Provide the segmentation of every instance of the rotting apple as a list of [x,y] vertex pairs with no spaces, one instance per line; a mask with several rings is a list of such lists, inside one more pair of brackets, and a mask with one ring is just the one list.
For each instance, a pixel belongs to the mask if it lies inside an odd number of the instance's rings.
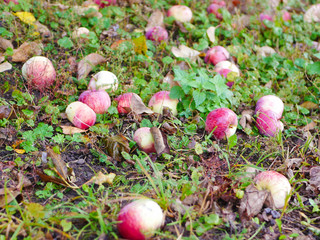
[[120,222],[116,225],[121,236],[129,240],[144,240],[149,238],[153,236],[156,230],[162,226],[164,222],[164,216],[163,212],[161,208],[155,201],[148,199],[141,199],[132,202],[123,207],[120,211],[117,220]]
[[151,28],[146,32],[146,38],[149,40],[153,40],[151,41],[157,42],[166,41],[168,38],[168,33],[166,29],[160,26],[156,26]]
[[41,56],[35,56],[26,61],[22,67],[22,74],[23,76],[32,87],[38,89],[38,90],[42,90],[51,86],[52,86],[56,78],[56,72],[52,63],[48,58]]
[[131,108],[131,99],[133,95],[136,95],[137,98],[140,98],[137,94],[133,93],[129,92],[131,93],[125,93],[121,95],[114,99],[118,102],[117,111],[118,109],[119,114],[126,114],[130,112],[127,110]]
[[100,8],[103,8],[111,5],[115,5],[117,2],[117,0],[94,0],[94,3],[98,5],[99,5]]
[[204,61],[205,60],[206,63],[211,63],[211,64],[215,65],[222,61],[225,61],[230,58],[230,54],[229,53],[224,47],[220,46],[215,46],[211,48],[207,51]]
[[92,90],[85,90],[79,97],[79,101],[84,103],[94,110],[94,112],[98,114],[102,114],[107,113],[108,109],[111,105],[111,100],[108,93],[104,90],[96,90],[98,91]]
[[281,121],[277,119],[276,115],[273,111],[269,110],[270,111],[258,111],[257,117],[256,120],[256,125],[260,133],[266,136],[274,137],[275,136],[281,131],[283,131],[284,127],[282,122]]
[[287,196],[289,195],[291,190],[291,186],[287,178],[283,175],[275,171],[265,171],[260,173],[255,177],[254,181],[256,186],[258,190],[266,190],[270,192],[273,200],[274,206],[275,208],[280,209],[284,207]]
[[174,17],[176,21],[183,22],[190,22],[192,18],[193,15],[191,9],[188,7],[184,5],[174,5],[168,10],[167,14],[169,17],[172,16]]
[[70,103],[66,109],[66,114],[69,121],[73,123],[73,125],[81,129],[87,129],[95,124],[96,118],[96,113],[87,105],[86,104],[79,101],[78,101]]
[[118,87],[118,80],[116,76],[116,75],[109,71],[100,71],[92,77],[89,83],[88,88],[90,90],[104,90],[111,89],[112,91],[116,91]]
[[220,140],[226,137],[227,138],[235,134],[238,125],[238,121],[237,116],[233,111],[227,108],[219,108],[214,110],[209,113],[206,119],[206,125],[205,130],[210,134],[213,130],[213,136],[218,140]]
[[135,131],[133,139],[137,144],[140,150],[141,150],[147,153],[156,153],[156,151],[154,143],[154,139],[149,127],[141,127]]
[[279,97],[272,95],[267,95],[262,97],[257,101],[255,109],[255,114],[258,114],[258,112],[267,112],[272,111],[274,114],[274,118],[279,119],[283,116],[282,115],[284,109],[284,105],[282,101]]
[[166,107],[170,109],[174,117],[175,116],[178,114],[177,110],[177,106],[179,102],[179,100],[177,99],[173,99],[169,97],[170,92],[168,91],[162,91],[155,93],[151,98],[148,104],[149,107],[156,113],[162,114],[163,112],[163,107]]

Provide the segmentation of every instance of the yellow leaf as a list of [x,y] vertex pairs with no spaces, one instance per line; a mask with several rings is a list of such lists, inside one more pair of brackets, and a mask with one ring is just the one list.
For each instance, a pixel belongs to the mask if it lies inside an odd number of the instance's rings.
[[19,154],[24,154],[25,152],[25,150],[23,149],[14,149],[15,152]]
[[134,49],[135,53],[140,54],[141,54],[145,55],[147,50],[146,40],[145,36],[141,36],[137,38],[132,40],[134,44]]
[[12,13],[16,16],[23,22],[27,24],[31,24],[30,25],[34,23],[36,20],[32,13],[28,12],[15,12],[17,13]]

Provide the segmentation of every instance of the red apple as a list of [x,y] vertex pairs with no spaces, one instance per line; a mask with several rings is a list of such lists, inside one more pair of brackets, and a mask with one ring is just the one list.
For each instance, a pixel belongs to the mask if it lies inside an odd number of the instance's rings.
[[162,91],[155,93],[151,98],[148,104],[149,107],[155,112],[161,114],[163,113],[163,107],[165,107],[169,108],[174,116],[175,116],[178,114],[177,109],[177,105],[179,101],[178,99],[171,99],[169,96],[170,92],[168,91]]
[[23,76],[28,82],[31,86],[37,89],[42,90],[51,86],[52,86],[56,78],[56,73],[54,67],[52,63],[48,58],[41,56],[35,56],[37,57],[33,57],[26,61],[22,67],[22,74]]
[[117,109],[120,114],[125,114],[129,113],[128,109],[131,108],[131,99],[133,95],[136,95],[137,98],[140,98],[137,94],[133,93],[124,93],[116,98],[115,101],[118,101],[118,104]]
[[18,0],[4,0],[5,3],[8,3],[13,2],[15,4],[19,4]]
[[230,71],[236,74],[236,76],[240,76],[240,71],[238,67],[233,63],[229,61],[223,61],[219,62],[215,65],[214,70],[215,72],[219,72],[225,69],[227,69],[232,70]]
[[205,58],[205,61],[206,63],[210,63],[214,65],[222,61],[224,61],[231,57],[230,56],[229,52],[223,47],[221,46],[215,46],[211,48],[207,51]]
[[123,238],[130,240],[143,240],[148,239],[154,235],[154,232],[162,226],[164,222],[164,215],[161,208],[157,203],[152,200],[146,199],[141,199],[130,203],[120,210],[117,221],[119,221],[117,227],[120,234]]
[[99,5],[100,8],[103,8],[107,6],[114,5],[115,5],[117,1],[115,0],[94,0],[94,3],[98,5]]
[[284,127],[282,122],[276,118],[276,116],[274,112],[272,111],[262,111],[264,112],[259,111],[257,117],[256,121],[256,125],[260,133],[266,136],[269,136],[274,137],[279,131],[283,131]]
[[174,5],[168,10],[167,14],[169,17],[172,16],[174,17],[176,21],[183,22],[190,22],[192,18],[192,12],[190,8],[186,6],[182,5]]
[[166,41],[168,38],[168,33],[166,29],[160,26],[156,26],[151,28],[146,32],[146,38],[153,41],[157,42]]
[[264,24],[264,21],[268,21],[272,22],[274,21],[272,16],[268,14],[264,14],[262,12],[259,16],[260,21],[263,27],[266,28],[268,27]]
[[291,15],[288,11],[284,10],[283,12],[282,10],[282,17],[283,21],[291,21],[292,20]]
[[274,204],[275,208],[279,209],[284,207],[286,198],[290,193],[291,189],[291,186],[287,178],[283,175],[277,172],[273,171],[266,171],[260,173],[255,177],[254,181],[258,190],[266,190],[270,192],[273,199]]
[[104,90],[111,89],[112,91],[116,91],[118,87],[118,80],[116,76],[116,75],[111,72],[107,71],[100,71],[92,77],[89,83],[88,88],[90,90]]
[[153,135],[152,135],[149,127],[143,127],[141,128],[140,128],[135,131],[133,139],[138,145],[141,150],[147,153],[156,153],[156,149],[155,148]]
[[207,9],[208,14],[213,14],[215,15],[217,19],[222,20],[223,18],[221,12],[220,13],[219,9],[224,7],[224,6],[219,4],[213,3],[212,4],[211,3]]
[[216,4],[222,6],[226,7],[224,6],[226,6],[226,2],[222,0],[212,0],[211,3],[212,4]]
[[68,119],[77,127],[81,129],[87,129],[95,124],[96,118],[96,113],[87,105],[81,102],[77,101],[68,105],[66,112]]
[[279,97],[272,95],[267,95],[262,97],[257,101],[255,109],[255,114],[258,114],[258,112],[265,112],[272,111],[274,114],[274,116],[277,120],[281,118],[284,109],[284,105],[282,101]]
[[111,101],[109,96],[107,92],[104,91],[106,90],[91,91],[93,90],[86,90],[88,91],[84,91],[79,97],[79,101],[84,103],[94,110],[94,112],[98,114],[102,114],[107,113],[108,109],[111,105]]
[[206,125],[205,129],[209,134],[213,131],[213,135],[216,139],[220,140],[226,137],[228,138],[229,137],[235,134],[237,127],[238,123],[237,116],[233,111],[227,108],[220,108],[212,111],[208,114],[206,121]]

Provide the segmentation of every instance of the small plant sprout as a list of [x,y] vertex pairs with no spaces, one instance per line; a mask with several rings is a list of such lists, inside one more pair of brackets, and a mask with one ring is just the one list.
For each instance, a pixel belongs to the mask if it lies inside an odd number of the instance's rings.
[[168,38],[168,33],[166,29],[160,26],[156,26],[151,28],[146,32],[146,38],[155,42],[157,42],[166,41]]
[[168,10],[167,14],[169,17],[172,16],[174,17],[176,21],[183,22],[190,22],[192,18],[193,15],[191,9],[188,7],[184,5],[174,5]]
[[283,175],[275,171],[267,171],[259,173],[255,178],[254,181],[256,186],[258,190],[266,190],[270,192],[272,197],[275,208],[280,209],[284,207],[287,196],[289,195],[291,190],[291,186],[287,178]]
[[140,128],[135,131],[133,139],[137,144],[141,150],[147,153],[156,153],[156,149],[155,148],[153,135],[152,135],[149,127],[143,127],[141,128]]
[[96,113],[87,105],[81,102],[77,101],[68,105],[67,109],[66,110],[67,117],[71,123],[77,127],[81,129],[87,129],[95,124],[96,118]]
[[127,239],[132,240],[142,240],[147,239],[153,236],[156,230],[162,226],[164,222],[164,215],[161,208],[157,203],[152,200],[146,199],[141,199],[130,203],[121,209],[117,219],[119,222],[117,226],[119,232],[121,236]]
[[84,91],[79,97],[79,101],[84,103],[88,105],[89,107],[93,109],[95,113],[100,114],[107,113],[108,109],[111,105],[111,101],[109,95],[105,90],[100,90],[96,91],[86,90],[88,91]]
[[211,64],[215,65],[222,61],[225,61],[230,58],[230,54],[229,53],[224,47],[220,46],[215,46],[211,48],[207,51],[204,61],[205,60],[206,63],[211,63]]
[[56,78],[56,73],[54,67],[52,63],[48,58],[41,56],[35,56],[37,57],[33,57],[26,61],[22,67],[22,74],[23,76],[32,87],[39,90],[43,90],[52,86]]
[[116,91],[118,88],[118,80],[116,76],[116,75],[109,71],[100,71],[92,77],[89,83],[88,88],[90,90],[106,90],[111,89],[111,91]]
[[155,112],[161,114],[163,113],[163,107],[165,107],[169,108],[174,116],[175,116],[178,114],[177,109],[177,105],[179,101],[178,99],[171,99],[169,96],[170,92],[168,91],[162,91],[155,93],[151,98],[148,104],[149,107]]
[[233,135],[235,134],[238,124],[237,115],[231,110],[227,108],[219,108],[210,112],[207,117],[205,130],[209,133],[213,132],[213,136],[218,140],[220,140],[226,137],[228,138]]

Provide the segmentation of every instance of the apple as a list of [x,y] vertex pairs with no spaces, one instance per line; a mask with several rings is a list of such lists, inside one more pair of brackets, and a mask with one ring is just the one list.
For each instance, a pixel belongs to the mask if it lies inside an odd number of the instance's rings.
[[130,240],[144,240],[149,238],[153,236],[155,231],[163,225],[164,221],[164,216],[163,212],[161,208],[157,203],[152,200],[146,199],[141,199],[132,202],[127,205],[120,210],[117,220],[118,222],[117,227],[120,234],[123,238]]
[[260,173],[255,177],[254,181],[256,186],[258,190],[266,190],[270,192],[274,203],[275,208],[280,209],[284,207],[286,198],[290,193],[291,189],[291,186],[287,178],[283,175],[275,171],[265,171]]
[[168,38],[168,33],[166,29],[160,26],[156,26],[151,28],[146,32],[146,38],[153,41],[157,42],[166,41]]
[[117,109],[120,115],[121,114],[125,114],[129,113],[128,109],[131,108],[131,99],[133,95],[136,95],[137,98],[140,98],[137,94],[133,93],[124,93],[116,98],[115,101],[119,102],[118,103]]
[[[228,74],[233,71],[229,70],[231,69],[222,69],[218,71],[219,72],[216,72],[227,79]],[[234,82],[232,81],[228,81],[226,84],[227,86],[231,88],[233,86]]]
[[81,129],[87,129],[95,124],[96,118],[96,113],[87,105],[86,104],[79,101],[77,101],[68,105],[66,109],[67,118],[77,127]]
[[154,143],[154,139],[149,127],[144,127],[140,128],[135,131],[133,139],[137,144],[141,150],[147,153],[156,153],[156,151]]
[[19,4],[18,0],[4,0],[5,3],[8,3],[13,2],[15,4]]
[[230,54],[229,53],[224,47],[220,46],[215,46],[211,48],[207,51],[205,58],[205,62],[208,63],[210,63],[214,65],[222,61],[224,61],[230,58]]
[[209,133],[213,132],[213,136],[218,140],[220,140],[226,137],[228,138],[233,135],[235,134],[238,124],[237,115],[231,110],[227,108],[219,108],[210,112],[207,117],[205,130]]
[[98,5],[99,5],[100,8],[103,8],[107,6],[114,5],[115,5],[117,1],[115,0],[94,0],[94,3]]
[[179,101],[178,99],[171,99],[169,96],[170,92],[168,91],[161,91],[156,93],[151,97],[151,98],[148,104],[149,107],[156,113],[162,114],[163,112],[163,107],[166,107],[170,109],[174,117],[175,116],[178,114],[177,109],[177,105]]
[[93,109],[95,113],[100,114],[102,114],[107,113],[108,109],[111,105],[111,101],[109,96],[107,92],[104,91],[106,90],[96,90],[98,91],[92,90],[85,90],[79,97],[79,101],[84,103],[88,105],[91,109]]
[[282,17],[283,21],[291,21],[292,20],[291,15],[288,11],[284,10],[283,12],[282,10]]
[[216,4],[222,6],[226,7],[224,6],[226,6],[226,2],[222,0],[215,0],[211,1],[212,4]]
[[72,32],[72,38],[74,39],[81,38],[86,38],[81,36],[84,36],[81,34],[85,34],[83,35],[89,36],[90,31],[86,28],[85,27],[81,27],[76,29]]
[[272,111],[262,111],[264,112],[259,111],[256,120],[256,125],[260,133],[266,136],[269,136],[274,137],[279,131],[283,131],[284,127],[282,122],[279,120],[277,118],[274,112]]
[[264,14],[262,12],[259,16],[260,21],[263,27],[266,28],[268,27],[264,24],[264,21],[268,21],[272,22],[274,21],[272,16],[268,14]]
[[212,4],[211,3],[207,9],[208,14],[213,14],[215,15],[217,19],[221,20],[223,19],[222,15],[219,10],[219,9],[224,7],[224,6],[219,4],[213,3]]
[[174,17],[176,21],[183,22],[190,22],[192,18],[192,12],[190,8],[184,5],[174,5],[168,10],[167,14],[169,17],[172,16]]
[[51,86],[52,86],[56,78],[56,73],[54,67],[52,63],[48,58],[41,56],[35,56],[26,61],[22,67],[22,74],[23,76],[31,86],[39,90],[42,90]]
[[262,97],[257,101],[255,109],[255,114],[258,114],[258,112],[264,112],[271,111],[274,113],[274,117],[277,119],[279,119],[283,116],[282,115],[284,109],[284,105],[282,101],[279,97],[272,95],[267,95]]
[[215,72],[219,72],[223,70],[224,69],[228,69],[232,71],[230,72],[233,72],[237,75],[235,76],[240,76],[240,71],[238,67],[233,63],[229,61],[222,61],[220,62],[219,62],[215,65],[214,70]]
[[112,91],[116,91],[118,87],[118,80],[116,76],[116,75],[109,71],[100,71],[92,77],[89,83],[88,88],[90,90],[104,90],[111,89]]

